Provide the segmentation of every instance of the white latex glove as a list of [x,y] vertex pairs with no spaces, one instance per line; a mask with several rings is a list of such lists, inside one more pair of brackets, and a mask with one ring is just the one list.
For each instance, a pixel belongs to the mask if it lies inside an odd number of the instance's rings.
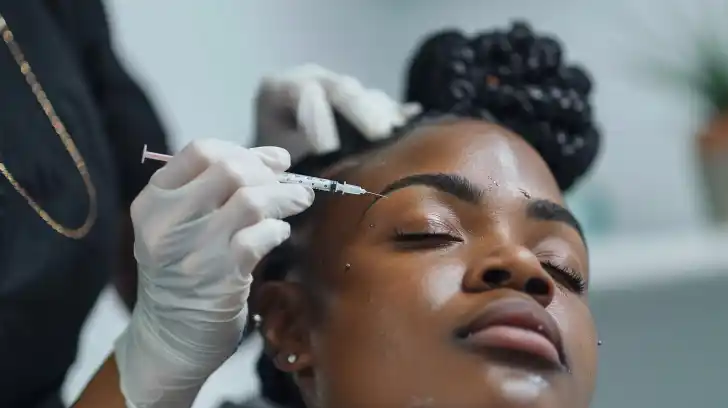
[[391,135],[393,129],[403,125],[422,110],[418,104],[400,104],[380,90],[364,88],[355,78],[337,74],[316,65],[305,65],[293,69],[280,75],[264,78],[257,94],[257,136],[256,145],[274,145],[284,147],[291,152],[294,161],[307,153],[326,153],[336,150],[340,145],[338,133],[333,114],[334,108],[369,140],[383,139]]
[[309,207],[314,199],[313,191],[303,186],[277,183],[276,175],[290,167],[290,156],[284,149],[273,147],[247,149],[227,142],[208,140],[188,146],[155,174],[132,205],[131,212],[135,233],[135,253],[139,266],[138,300],[129,326],[116,343],[115,350],[121,381],[121,388],[129,407],[144,408],[189,407],[206,379],[236,350],[246,321],[246,303],[252,278],[251,272],[262,257],[289,237],[291,227],[281,219],[298,213]]

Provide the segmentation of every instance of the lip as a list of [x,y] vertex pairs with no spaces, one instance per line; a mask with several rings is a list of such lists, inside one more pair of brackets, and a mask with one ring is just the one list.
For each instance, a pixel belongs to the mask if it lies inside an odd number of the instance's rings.
[[515,298],[494,301],[486,306],[470,323],[456,331],[456,337],[472,349],[478,350],[493,349],[510,350],[535,356],[552,364],[562,369],[568,369],[560,331],[555,321],[542,306],[524,299]]

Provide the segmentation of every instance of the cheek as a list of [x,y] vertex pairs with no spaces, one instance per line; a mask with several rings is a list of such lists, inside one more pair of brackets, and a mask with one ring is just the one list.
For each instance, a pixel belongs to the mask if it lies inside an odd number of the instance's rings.
[[556,321],[561,331],[568,340],[575,341],[579,343],[594,340],[596,343],[596,334],[592,315],[586,303],[579,297],[574,294],[565,292],[560,288],[551,304],[546,309]]
[[572,362],[574,371],[579,374],[578,377],[584,380],[586,388],[592,387],[596,376],[597,360],[597,338],[595,325],[590,311],[586,303],[580,298],[575,295],[560,292],[551,304],[547,307],[547,311],[554,317],[563,335],[566,351]]
[[423,318],[431,318],[433,313],[441,310],[462,292],[462,283],[467,269],[459,259],[445,256],[441,253],[422,254],[421,256],[391,256],[387,258],[378,254],[349,252],[343,259],[348,267],[333,289],[339,302],[349,303],[351,307],[366,308],[368,313],[385,314],[385,308],[389,313],[393,310],[406,310]]
[[424,300],[430,307],[434,311],[440,310],[456,296],[461,292],[465,269],[462,265],[455,264],[443,265],[423,276],[421,284]]
[[567,307],[569,302],[568,295],[563,293],[562,289],[558,289],[558,292],[553,301],[547,308],[548,311],[556,321],[562,333],[569,333],[569,329],[575,323],[570,321],[572,318]]
[[435,385],[428,382],[435,367],[443,361],[442,353],[436,353],[442,346],[442,338],[437,335],[423,335],[423,333],[437,333],[439,323],[437,309],[458,293],[462,274],[455,266],[426,269],[424,263],[375,262],[377,258],[348,256],[351,266],[330,293],[331,302],[327,304],[322,326],[313,333],[312,344],[314,354],[317,392],[333,406],[409,406],[411,400],[426,401]]
[[[465,268],[456,260],[444,258],[441,254],[436,256],[404,257],[393,256],[385,261],[382,256],[349,252],[346,257],[350,269],[341,272],[340,278],[331,292],[331,301],[326,307],[325,330],[333,339],[340,335],[371,347],[380,350],[386,349],[393,354],[405,355],[412,350],[412,339],[424,330],[431,331],[441,325],[442,310],[461,294]],[[431,341],[441,341],[440,336],[433,336]]]

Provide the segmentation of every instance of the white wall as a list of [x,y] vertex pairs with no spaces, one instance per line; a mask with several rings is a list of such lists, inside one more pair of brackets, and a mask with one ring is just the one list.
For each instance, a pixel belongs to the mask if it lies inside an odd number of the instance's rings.
[[658,282],[638,290],[624,290],[616,292],[597,292],[592,294],[590,302],[603,344],[599,351],[600,364],[596,396],[592,408],[683,408],[688,407],[715,408],[728,406],[728,396],[725,392],[725,368],[728,364],[728,353],[724,352],[728,340],[728,326],[724,325],[726,304],[724,295],[728,289],[728,278],[711,280],[686,280],[680,284],[662,285]]
[[283,0],[250,1],[230,0],[203,2],[188,0],[107,0],[110,16],[113,21],[119,50],[154,98],[174,138],[173,143],[177,148],[196,138],[213,137],[249,143],[251,135],[251,100],[262,76],[309,62],[316,62],[339,71],[355,73],[363,82],[393,89],[398,79],[391,74],[392,51],[388,47],[393,19],[381,11],[387,0],[338,2],[334,0],[287,1]]

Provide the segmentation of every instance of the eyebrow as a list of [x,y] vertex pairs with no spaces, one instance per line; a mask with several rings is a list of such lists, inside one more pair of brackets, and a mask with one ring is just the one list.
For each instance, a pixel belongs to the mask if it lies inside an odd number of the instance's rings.
[[528,217],[536,220],[560,222],[569,226],[578,232],[583,242],[587,243],[581,225],[570,211],[564,207],[554,202],[543,199],[533,199],[527,204],[526,213]]
[[397,190],[412,186],[426,186],[451,195],[463,201],[473,204],[479,204],[485,192],[467,179],[459,175],[442,173],[436,173],[432,174],[418,174],[405,177],[395,181],[384,188],[379,194],[385,196]]
[[[472,204],[480,204],[487,192],[461,175],[442,173],[433,173],[431,174],[418,174],[405,177],[395,181],[379,192],[383,197],[395,191],[413,186],[426,186],[455,197],[462,201]],[[561,205],[546,199],[529,199],[526,209],[526,214],[529,218],[541,221],[560,222],[572,228],[578,232],[582,241],[586,242],[581,225],[570,211]],[[376,198],[370,205],[365,212],[366,213],[381,198]]]

